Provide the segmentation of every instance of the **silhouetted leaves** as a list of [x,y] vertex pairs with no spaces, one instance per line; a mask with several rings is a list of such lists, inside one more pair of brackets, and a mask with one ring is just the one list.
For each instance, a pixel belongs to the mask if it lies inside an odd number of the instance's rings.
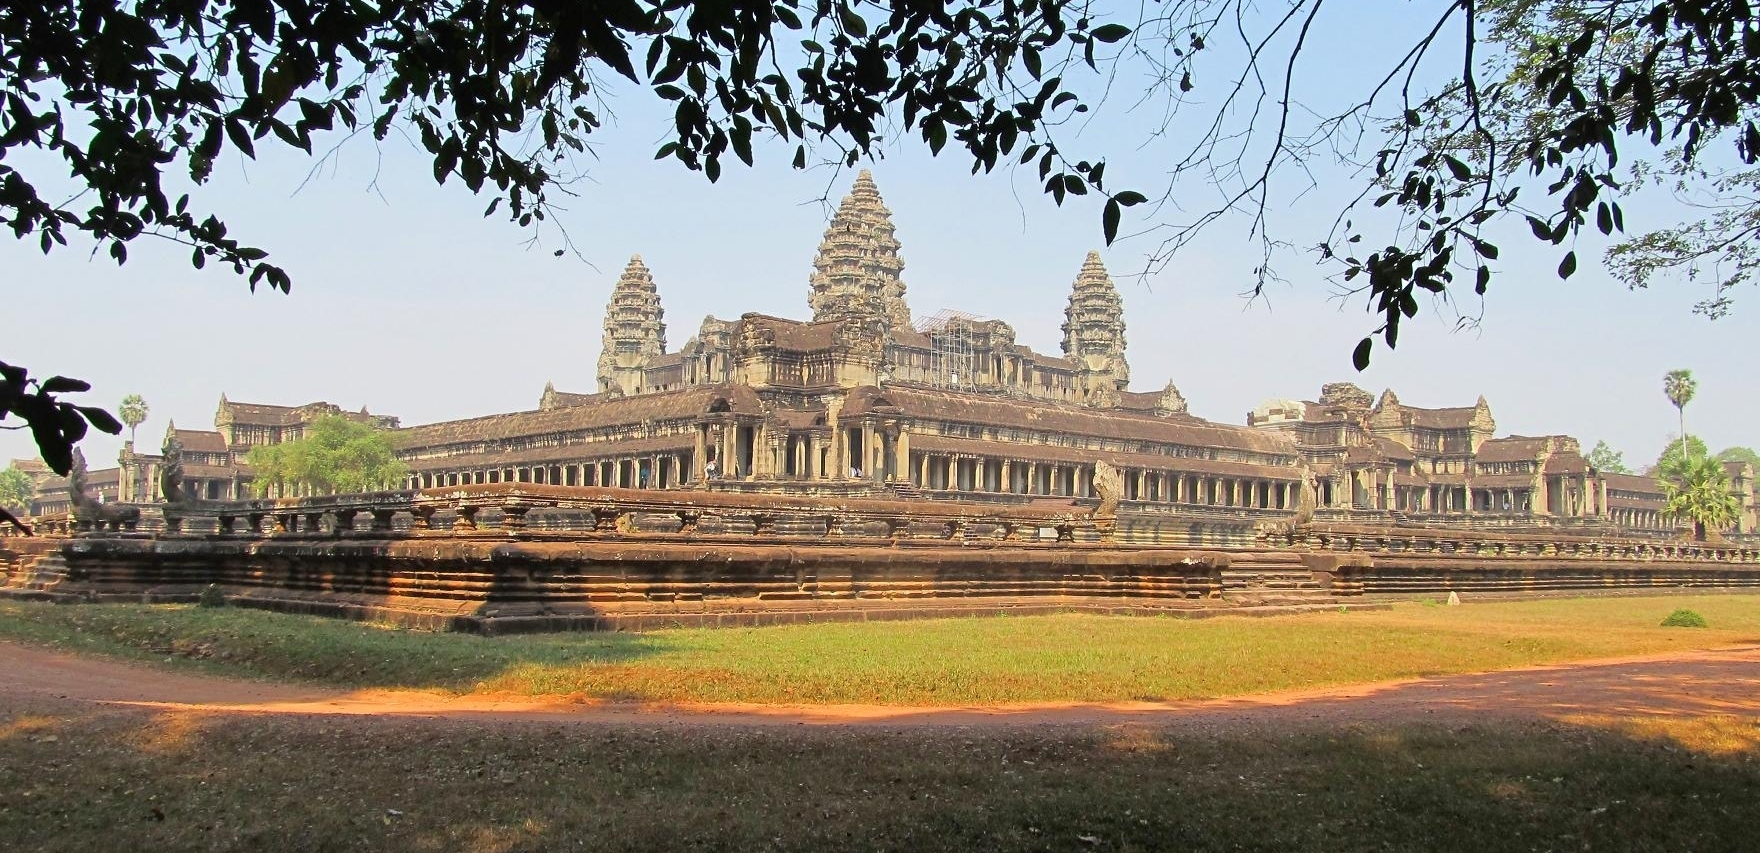
[[[650,0],[522,4],[473,0],[310,3],[305,0],[183,0],[122,4],[107,0],[36,0],[0,6],[0,222],[48,252],[81,231],[124,263],[127,242],[146,233],[188,244],[196,269],[218,261],[257,284],[288,292],[292,278],[266,252],[231,237],[220,217],[192,211],[188,194],[172,202],[162,178],[174,163],[201,185],[229,149],[251,158],[274,144],[311,154],[317,139],[365,130],[384,141],[398,122],[430,157],[433,179],[496,195],[485,210],[525,228],[547,221],[551,190],[574,177],[570,159],[602,121],[592,110],[607,70],[673,105],[674,126],[655,154],[718,180],[728,153],[752,165],[759,133],[797,141],[792,166],[808,167],[808,144],[822,144],[853,165],[896,128],[920,134],[933,152],[962,147],[976,171],[993,169],[1023,147],[1044,153],[1041,174],[1055,198],[1105,192],[1102,163],[1068,166],[1046,134],[1048,125],[1087,109],[1059,76],[1043,80],[1047,57],[1077,50],[1092,65],[1095,44],[1121,42],[1130,28],[1089,20],[1087,5],[1069,0],[957,0],[941,3],[782,0],[753,4]],[[57,409],[31,420],[47,458],[65,468],[66,450],[89,422]],[[29,174],[61,171],[86,191],[67,205],[41,197]],[[1116,194],[1102,209],[1106,233],[1115,234],[1126,197]],[[797,67],[775,67],[799,45]]]
[[81,380],[58,376],[40,381],[32,380],[25,368],[0,362],[0,421],[17,416],[30,429],[43,459],[55,473],[66,475],[71,468],[74,445],[87,434],[88,425],[110,434],[120,434],[123,425],[106,411],[95,407],[80,406],[56,400],[53,395],[88,391],[91,385]]

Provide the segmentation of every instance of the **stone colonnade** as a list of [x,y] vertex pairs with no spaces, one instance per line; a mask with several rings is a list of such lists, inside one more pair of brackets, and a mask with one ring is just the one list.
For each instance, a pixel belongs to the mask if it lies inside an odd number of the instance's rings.
[[454,470],[411,473],[406,487],[415,489],[508,482],[571,486],[599,486],[629,488],[676,488],[689,481],[683,473],[691,469],[692,454],[688,451],[610,457],[580,462],[511,465],[487,467],[472,466]]
[[1354,469],[1319,483],[1316,498],[1317,506],[1400,511],[1417,514],[1494,514],[1549,515],[1563,517],[1596,517],[1609,515],[1606,482],[1591,481],[1587,473],[1541,476],[1527,486],[1477,487],[1469,481],[1463,484],[1398,484],[1399,475],[1391,469]]
[[[950,453],[919,452],[910,454],[912,480],[921,489],[957,492],[981,492],[1040,496],[1095,497],[1092,466],[1074,463],[1025,460]],[[1124,500],[1267,509],[1292,509],[1297,505],[1297,483],[1293,481],[1200,474],[1137,467],[1122,469]]]
[[1676,525],[1664,517],[1659,510],[1638,508],[1617,507],[1609,509],[1609,518],[1617,525],[1631,529],[1674,530]]

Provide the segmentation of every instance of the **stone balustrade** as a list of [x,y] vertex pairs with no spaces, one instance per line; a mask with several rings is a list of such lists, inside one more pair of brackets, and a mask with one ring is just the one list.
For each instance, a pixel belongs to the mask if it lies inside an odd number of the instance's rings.
[[760,495],[718,490],[650,490],[499,483],[326,497],[169,505],[157,531],[78,530],[10,560],[2,595],[94,601],[192,601],[213,584],[238,604],[481,631],[755,624],[794,620],[895,618],[976,613],[1100,612],[1180,613],[1219,608],[1295,609],[1360,605],[1359,596],[1433,596],[1449,593],[1537,594],[1679,589],[1760,589],[1760,546],[1753,542],[1701,543],[1622,537],[1586,528],[1534,530],[1297,522],[1294,518],[1187,517],[1150,513],[1093,519],[1090,508],[1065,501],[1008,504],[853,497]]
[[[498,483],[337,496],[221,502],[165,508],[165,534],[234,537],[508,537],[513,538],[702,537],[712,530],[718,536],[821,540],[926,538],[950,540],[984,538],[1008,541],[1074,542],[1084,530],[1087,538],[1096,538],[1086,509],[850,498],[794,497],[715,491],[677,491]],[[542,514],[545,524],[533,523]]]
[[1760,544],[1744,542],[1717,543],[1601,535],[1561,530],[1546,532],[1526,532],[1418,527],[1382,527],[1370,525],[1315,525],[1291,532],[1266,536],[1267,544],[1317,551],[1380,554],[1428,554],[1488,557],[1543,558],[1559,560],[1693,561],[1711,563],[1760,564]]

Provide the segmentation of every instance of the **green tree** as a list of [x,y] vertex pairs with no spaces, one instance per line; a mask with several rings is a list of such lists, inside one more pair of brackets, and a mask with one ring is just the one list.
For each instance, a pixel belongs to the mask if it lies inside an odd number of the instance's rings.
[[28,514],[30,502],[34,495],[34,479],[14,465],[0,471],[0,523],[9,524],[26,535],[31,535],[31,529],[18,518]]
[[1670,439],[1652,467],[1650,472],[1661,478],[1679,478],[1686,469],[1685,460],[1709,456],[1707,446],[1703,440],[1696,436],[1687,436],[1682,439]]
[[1719,452],[1716,458],[1723,462],[1744,462],[1754,467],[1755,471],[1760,472],[1760,453],[1752,448],[1741,446],[1733,446]]
[[1693,398],[1696,392],[1696,383],[1689,369],[1670,370],[1664,377],[1664,391],[1667,398],[1677,409],[1681,429],[1682,453],[1686,452],[1687,433],[1684,421],[1684,408]]
[[118,413],[122,421],[129,428],[129,440],[131,444],[135,441],[136,428],[147,419],[149,412],[148,404],[140,394],[129,394],[123,398],[119,406]]
[[390,432],[340,416],[331,415],[319,418],[307,426],[303,437],[292,441],[255,447],[247,454],[245,462],[252,467],[253,487],[261,496],[276,491],[282,494],[328,494],[365,492],[395,487],[404,481],[409,469],[395,457]]
[[1603,440],[1599,440],[1587,455],[1586,459],[1591,466],[1597,470],[1605,473],[1628,474],[1632,473],[1628,466],[1623,462],[1623,453],[1614,449]]
[[1721,532],[1735,525],[1741,510],[1739,500],[1730,493],[1729,479],[1722,462],[1702,453],[1688,458],[1684,468],[1675,476],[1661,480],[1666,502],[1664,513],[1666,517],[1692,522],[1694,540],[1704,541],[1712,534]]
[[0,471],[0,509],[5,509],[21,515],[26,513],[34,496],[35,483],[30,475],[13,465]]

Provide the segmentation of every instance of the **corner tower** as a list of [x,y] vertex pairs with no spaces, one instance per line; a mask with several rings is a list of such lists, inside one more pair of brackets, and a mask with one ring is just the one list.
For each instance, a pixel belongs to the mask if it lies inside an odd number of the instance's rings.
[[638,254],[631,259],[613,289],[604,321],[603,349],[597,367],[597,378],[600,393],[642,393],[643,375],[649,362],[664,353],[666,348],[664,314],[651,273]]
[[842,201],[826,231],[814,262],[809,299],[814,321],[879,317],[892,329],[910,328],[911,319],[901,275],[904,265],[890,215],[868,170],[861,170],[849,194]]
[[1088,401],[1096,405],[1110,405],[1115,402],[1117,393],[1128,388],[1130,376],[1125,354],[1126,343],[1122,301],[1098,253],[1090,251],[1074,283],[1062,328],[1064,335],[1062,347],[1065,356],[1074,362],[1083,375]]

